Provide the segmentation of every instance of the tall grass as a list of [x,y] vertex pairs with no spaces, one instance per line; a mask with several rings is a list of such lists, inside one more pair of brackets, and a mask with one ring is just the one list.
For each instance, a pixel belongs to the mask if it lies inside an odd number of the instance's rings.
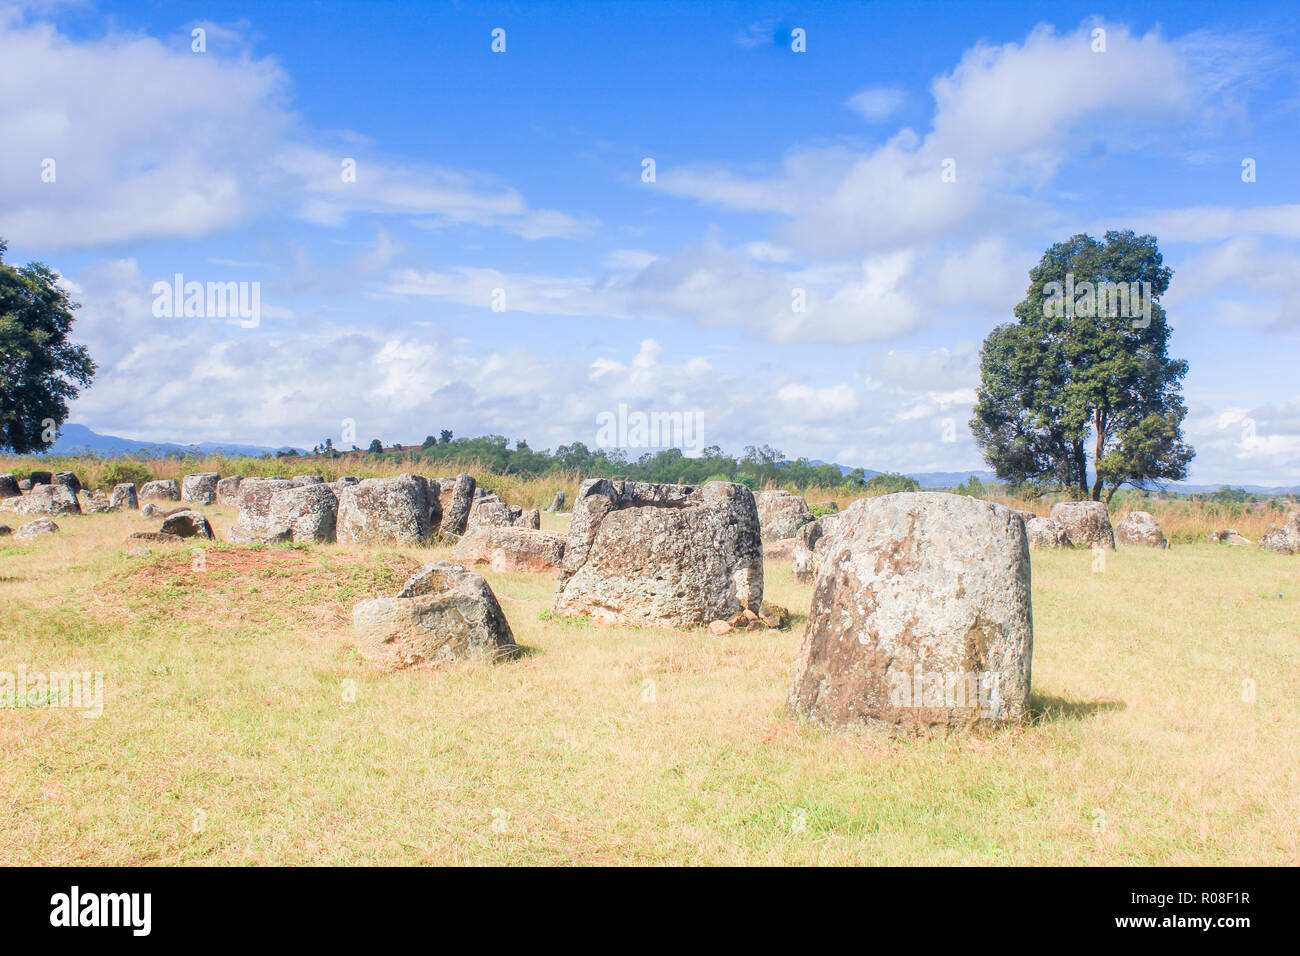
[[[216,455],[167,458],[101,458],[93,456],[55,456],[38,459],[18,456],[0,456],[0,473],[11,472],[23,478],[33,470],[74,471],[85,487],[108,489],[114,484],[110,470],[115,463],[131,462],[146,470],[154,479],[177,479],[194,472],[215,471],[225,475],[272,477],[318,474],[330,481],[346,475],[369,479],[413,472],[435,478],[462,472],[474,476],[479,484],[511,503],[528,508],[548,506],[557,491],[564,491],[571,505],[584,475],[574,470],[539,475],[498,474],[477,461],[439,464],[352,452],[334,458],[308,457],[270,458]],[[1255,541],[1271,524],[1279,522],[1289,510],[1300,510],[1300,503],[1293,497],[1277,497],[1256,502],[1228,503],[1182,497],[1162,497],[1124,490],[1109,504],[1113,523],[1119,521],[1131,509],[1150,512],[1173,543],[1204,542],[1213,531],[1229,527]],[[768,485],[768,489],[781,487],[814,503],[833,502],[842,510],[864,493],[849,486]],[[988,486],[988,499],[1012,508],[1046,516],[1057,498],[1025,499],[997,494],[997,486]]]
[[559,472],[542,476],[497,474],[476,462],[431,467],[427,462],[409,462],[360,454],[348,454],[331,459],[289,457],[277,458],[213,455],[176,458],[100,458],[93,456],[52,456],[39,459],[14,456],[0,456],[0,473],[10,472],[23,479],[34,470],[75,472],[84,487],[109,490],[114,483],[110,470],[115,463],[130,462],[148,471],[151,480],[172,479],[179,481],[186,474],[208,471],[247,477],[290,477],[307,474],[320,475],[330,482],[346,475],[361,478],[388,477],[405,473],[423,474],[428,477],[443,477],[463,473],[473,476],[480,485],[498,494],[506,501],[529,508],[549,506],[557,491],[564,490],[570,504],[584,476],[576,472]]

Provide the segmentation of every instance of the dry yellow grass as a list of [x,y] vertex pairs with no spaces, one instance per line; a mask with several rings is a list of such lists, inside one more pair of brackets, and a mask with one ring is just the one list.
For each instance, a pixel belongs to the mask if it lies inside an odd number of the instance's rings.
[[[435,477],[464,472],[507,501],[528,508],[547,508],[557,491],[564,491],[571,503],[584,476],[574,471],[542,476],[498,474],[479,464],[436,464],[400,461],[351,453],[334,459],[312,458],[229,458],[225,457],[149,459],[142,463],[156,479],[171,478],[179,481],[185,474],[211,470],[226,475],[288,476],[311,473],[333,480],[346,474],[361,477],[384,477],[409,472]],[[1119,496],[1111,506],[1112,522],[1117,523],[1129,509],[1151,511],[1169,540],[1182,544],[1207,541],[1211,533],[1222,528],[1234,528],[1253,542],[1272,524],[1283,521],[1288,510],[1300,510],[1300,501],[1279,497],[1274,505],[1263,501],[1247,505],[1229,505],[1186,499],[1139,498],[1130,503]],[[0,473],[16,471],[25,474],[35,467],[51,471],[72,470],[86,487],[105,487],[105,473],[115,460],[86,456],[57,457],[39,460],[13,455],[0,457]],[[785,488],[811,502],[835,501],[840,510],[862,495],[846,487],[789,486]],[[1052,500],[1031,500],[993,496],[989,499],[1016,509],[1048,515]]]
[[22,476],[36,469],[54,472],[65,470],[75,472],[84,487],[108,489],[112,484],[104,477],[114,463],[128,462],[146,468],[152,479],[173,479],[179,483],[183,475],[212,470],[223,475],[286,477],[302,474],[320,474],[329,482],[346,475],[363,478],[392,476],[404,473],[417,473],[435,477],[464,473],[474,476],[479,484],[501,495],[502,499],[529,507],[548,507],[556,491],[565,490],[571,503],[583,476],[575,472],[564,472],[551,476],[500,475],[477,463],[446,465],[398,462],[390,458],[373,458],[364,454],[350,454],[333,459],[313,458],[260,458],[213,456],[194,458],[113,459],[90,456],[67,456],[38,459],[28,456],[0,455],[0,474],[16,472]]
[[[447,553],[445,548],[378,550],[336,546],[252,549],[223,544],[158,546],[147,557],[125,555],[124,535],[158,525],[133,513],[58,518],[62,532],[24,545],[0,539],[0,669],[103,671],[106,707],[98,720],[48,705],[0,710],[0,756],[6,769],[0,806],[0,864],[529,864],[556,863],[723,864],[1247,864],[1300,862],[1300,639],[1300,558],[1208,546],[1115,553],[1096,574],[1089,552],[1034,553],[1036,722],[983,739],[841,739],[785,718],[783,704],[811,592],[776,562],[767,567],[767,596],[795,612],[791,631],[710,637],[705,633],[620,630],[544,619],[554,578],[486,573],[527,654],[501,665],[383,673],[356,656],[349,608],[363,597],[393,593],[411,569]],[[219,536],[234,519],[231,509],[210,508]],[[194,570],[194,548],[205,547],[205,570]]]

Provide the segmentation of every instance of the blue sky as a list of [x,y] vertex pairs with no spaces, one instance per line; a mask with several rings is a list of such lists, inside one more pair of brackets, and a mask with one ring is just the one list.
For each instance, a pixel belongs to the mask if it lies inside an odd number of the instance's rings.
[[[102,367],[70,418],[100,431],[149,440],[316,444],[354,420],[357,441],[416,442],[440,429],[527,439],[536,448],[596,439],[598,415],[618,408],[694,414],[706,445],[772,444],[787,453],[888,470],[956,470],[983,466],[967,430],[982,340],[1024,294],[1028,270],[1051,242],[1117,227],[1155,233],[1175,277],[1165,303],[1174,326],[1173,354],[1189,359],[1187,436],[1198,450],[1191,481],[1278,484],[1300,482],[1300,198],[1298,8],[1280,4],[675,4],[1,3],[0,226],[12,262],[39,258],[60,271],[83,305],[76,331]],[[153,316],[152,284],[178,273],[195,282],[260,282],[260,324]],[[494,28],[505,29],[505,53],[490,50]],[[356,160],[356,182],[342,181],[342,160]],[[1255,160],[1256,181],[1242,182],[1242,159]],[[206,52],[192,50],[193,29],[205,30]],[[793,30],[804,30],[806,52],[790,49]],[[940,180],[946,159],[955,161],[956,182]],[[53,158],[55,182],[42,182],[42,162]],[[644,159],[655,160],[655,182],[642,181]],[[491,309],[494,289],[504,290],[505,312]]]

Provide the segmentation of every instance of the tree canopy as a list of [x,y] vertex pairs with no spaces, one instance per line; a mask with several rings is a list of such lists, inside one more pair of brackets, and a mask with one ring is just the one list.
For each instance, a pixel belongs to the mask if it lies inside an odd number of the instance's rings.
[[17,268],[2,262],[7,245],[0,239],[0,447],[21,454],[44,451],[56,440],[58,427],[66,421],[69,413],[68,402],[90,383],[97,368],[84,347],[68,341],[77,305],[58,284],[59,276],[38,262]]
[[814,465],[804,458],[786,462],[783,453],[768,446],[747,447],[739,458],[727,455],[716,445],[704,448],[699,456],[687,457],[679,447],[644,452],[632,460],[623,447],[592,449],[582,442],[559,446],[553,452],[533,450],[525,440],[518,440],[512,449],[506,436],[494,435],[454,439],[445,431],[446,441],[422,444],[420,448],[394,452],[371,445],[371,452],[450,472],[460,464],[474,463],[500,474],[542,475],[562,471],[575,471],[590,477],[623,477],[642,481],[697,484],[712,480],[736,481],[755,489],[778,483],[827,487],[853,484],[834,464]]
[[1186,412],[1180,386],[1189,366],[1167,354],[1171,331],[1159,299],[1169,286],[1173,271],[1164,265],[1155,237],[1110,230],[1102,243],[1082,233],[1049,248],[1031,272],[1027,295],[1015,308],[1016,322],[996,327],[985,340],[981,355],[981,383],[971,425],[975,439],[999,478],[1015,485],[1065,488],[1084,498],[1108,500],[1122,484],[1147,487],[1154,481],[1183,479],[1195,451],[1184,442],[1181,428]]

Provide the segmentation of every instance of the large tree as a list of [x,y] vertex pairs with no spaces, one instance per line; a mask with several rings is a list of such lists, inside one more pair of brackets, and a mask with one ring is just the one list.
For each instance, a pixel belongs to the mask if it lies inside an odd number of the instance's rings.
[[89,385],[97,368],[84,347],[69,342],[74,310],[80,307],[58,285],[58,276],[38,262],[18,269],[2,262],[7,245],[0,239],[0,449],[9,449],[20,454],[45,450],[55,439],[58,427],[68,419],[68,401]]
[[995,328],[984,342],[981,357],[981,383],[971,425],[975,438],[999,478],[1017,484],[1065,487],[1079,497],[1108,500],[1122,484],[1148,487],[1153,481],[1183,479],[1194,452],[1180,432],[1186,410],[1180,390],[1188,363],[1168,356],[1170,329],[1158,299],[1168,288],[1173,271],[1164,265],[1154,237],[1111,230],[1102,243],[1082,233],[1050,247],[1032,270],[1026,298],[1015,307],[1016,322]]

